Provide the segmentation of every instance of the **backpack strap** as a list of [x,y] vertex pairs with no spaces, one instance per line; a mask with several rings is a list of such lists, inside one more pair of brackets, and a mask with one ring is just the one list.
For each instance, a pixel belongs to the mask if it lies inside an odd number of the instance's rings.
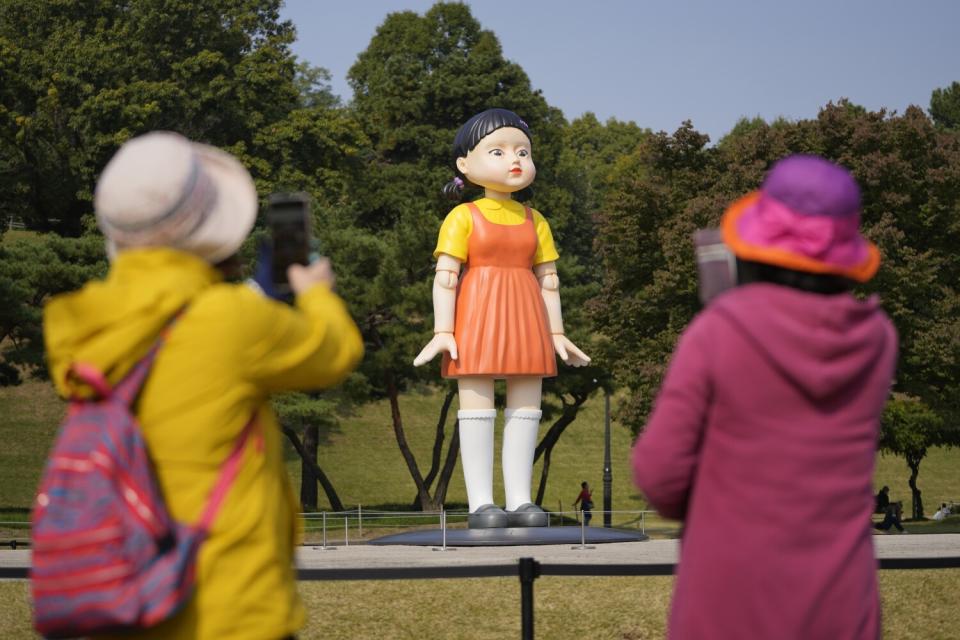
[[182,316],[186,307],[181,307],[163,328],[148,352],[120,382],[114,387],[112,395],[127,406],[132,407],[140,391],[161,347],[165,342],[170,332]]
[[208,498],[202,514],[196,526],[205,533],[209,531],[213,522],[221,507],[239,471],[242,454],[248,442],[255,425],[257,416],[256,410],[244,427],[230,454],[222,466],[219,477]]

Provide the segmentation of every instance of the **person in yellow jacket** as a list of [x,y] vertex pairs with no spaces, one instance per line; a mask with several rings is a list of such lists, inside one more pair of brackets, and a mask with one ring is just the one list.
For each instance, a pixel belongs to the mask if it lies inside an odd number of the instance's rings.
[[156,132],[128,141],[108,163],[97,185],[95,204],[97,219],[106,236],[112,262],[107,278],[51,300],[44,310],[44,331],[51,375],[60,395],[67,397],[90,393],[67,374],[73,362],[92,364],[116,384],[146,352],[177,310],[185,309],[161,349],[139,399],[137,414],[171,515],[186,524],[196,522],[226,458],[252,414],[258,416],[253,437],[243,454],[240,471],[198,557],[196,591],[187,606],[173,617],[136,637],[161,638],[285,638],[298,632],[306,615],[297,594],[293,564],[299,506],[285,474],[280,431],[268,401],[272,392],[323,388],[341,381],[358,363],[364,351],[360,334],[343,301],[332,290],[334,275],[328,260],[291,267],[287,276],[296,295],[293,307],[269,299],[249,286],[226,283],[217,265],[234,254],[254,225],[258,197],[248,172],[229,154],[168,132]]

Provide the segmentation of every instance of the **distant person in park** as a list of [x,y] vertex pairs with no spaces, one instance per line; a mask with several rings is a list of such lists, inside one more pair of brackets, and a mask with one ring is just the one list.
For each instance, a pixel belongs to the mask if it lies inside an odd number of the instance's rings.
[[592,500],[592,493],[587,482],[583,481],[581,484],[581,490],[573,504],[576,508],[578,502],[583,513],[584,522],[586,526],[589,526],[592,516],[593,501]]
[[676,639],[721,638],[741,639],[879,638],[880,605],[870,519],[873,506],[872,481],[880,416],[892,382],[898,343],[894,327],[873,296],[861,300],[849,292],[854,283],[868,281],[879,269],[879,250],[858,232],[861,204],[859,187],[848,171],[817,156],[792,156],[775,163],[759,189],[730,205],[722,219],[722,239],[736,257],[738,284],[714,297],[681,335],[649,419],[632,452],[635,481],[652,505],[664,516],[685,521],[668,634]]
[[876,496],[874,513],[879,514],[885,513],[890,503],[889,494],[889,487],[885,485],[879,491]]
[[72,373],[74,363],[84,363],[103,373],[111,386],[123,378],[180,310],[184,310],[169,332],[140,395],[136,410],[165,500],[174,518],[184,523],[195,523],[224,461],[252,417],[252,437],[241,458],[239,472],[198,554],[196,591],[183,611],[136,637],[151,638],[285,638],[300,630],[306,613],[298,595],[293,564],[299,506],[288,481],[279,426],[270,405],[271,393],[327,387],[341,381],[356,365],[364,352],[360,334],[343,301],[333,292],[334,274],[328,259],[287,270],[296,301],[290,306],[267,298],[247,285],[226,284],[218,264],[227,264],[250,232],[257,215],[258,199],[252,177],[234,156],[169,132],[153,132],[128,141],[109,161],[98,181],[94,201],[97,220],[107,239],[111,263],[107,276],[72,293],[55,296],[44,309],[44,331],[51,375],[59,393],[64,397],[89,396],[92,390]]
[[908,533],[902,525],[902,501],[897,501],[888,505],[885,510],[885,516],[883,521],[874,525],[875,529],[889,532],[891,527],[895,528],[901,533]]
[[946,503],[942,503],[940,509],[931,517],[935,521],[941,521],[951,514],[951,509]]

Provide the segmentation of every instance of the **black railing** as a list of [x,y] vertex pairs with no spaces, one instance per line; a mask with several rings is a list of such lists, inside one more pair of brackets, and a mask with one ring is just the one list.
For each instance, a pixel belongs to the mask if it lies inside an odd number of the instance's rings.
[[[516,565],[511,564],[479,566],[400,567],[378,568],[304,568],[298,570],[298,579],[304,581],[327,580],[383,580],[446,579],[519,576],[521,588],[521,639],[532,640],[534,636],[534,583],[540,576],[658,576],[673,575],[676,564],[543,564],[532,558],[521,558]],[[880,570],[935,569],[960,568],[960,557],[935,557],[931,558],[885,558],[878,561]],[[29,568],[21,567],[0,567],[0,579],[28,579]]]

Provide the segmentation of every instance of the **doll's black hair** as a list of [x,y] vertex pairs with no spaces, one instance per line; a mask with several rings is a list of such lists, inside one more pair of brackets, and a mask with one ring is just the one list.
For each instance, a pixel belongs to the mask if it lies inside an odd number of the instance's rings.
[[[473,116],[458,130],[453,144],[454,159],[464,157],[479,144],[481,140],[500,128],[511,127],[519,129],[532,141],[529,127],[525,121],[512,111],[500,108],[492,108]],[[448,199],[460,201],[466,181],[458,169],[456,177],[442,187],[442,192]],[[528,187],[514,194],[517,200],[526,200],[532,197],[532,189]]]

